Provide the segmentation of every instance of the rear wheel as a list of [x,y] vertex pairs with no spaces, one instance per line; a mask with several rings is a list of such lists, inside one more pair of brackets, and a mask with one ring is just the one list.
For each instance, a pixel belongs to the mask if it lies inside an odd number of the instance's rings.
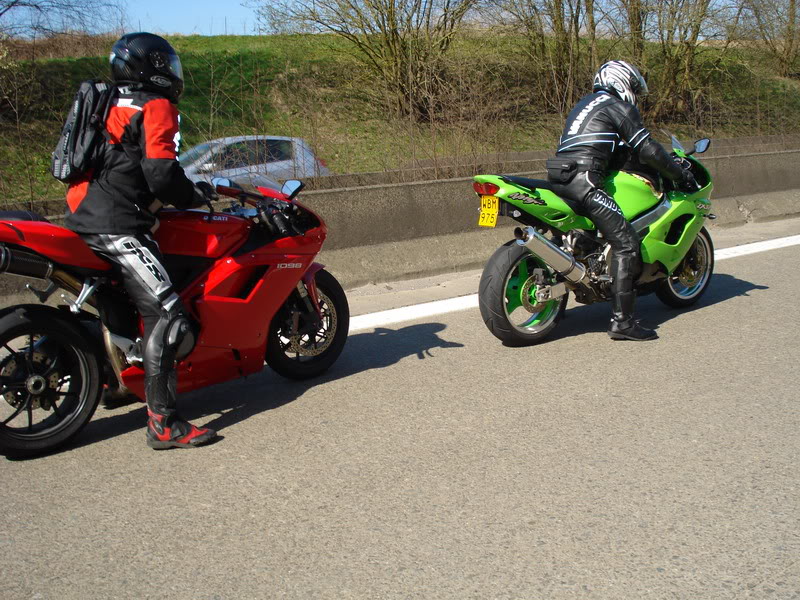
[[568,295],[545,302],[538,302],[535,296],[538,286],[535,271],[541,271],[546,284],[556,283],[554,272],[540,259],[523,246],[510,242],[497,250],[489,260],[483,272],[479,286],[479,307],[484,322],[491,333],[507,345],[531,345],[542,341],[550,335],[563,315],[567,303]]
[[102,390],[98,361],[90,343],[79,329],[64,319],[57,310],[35,306],[19,306],[0,317],[0,451],[8,455],[23,456],[51,451],[74,437],[90,420],[98,404]]
[[[349,327],[349,307],[345,293],[338,281],[327,271],[321,270],[314,274],[322,317],[315,330],[302,333],[303,312],[297,307],[285,307],[276,315],[270,328],[265,358],[268,365],[282,376],[293,379],[308,379],[324,373],[337,360],[343,349],[347,338]],[[299,329],[300,333],[293,333]]]
[[705,293],[710,283],[714,265],[714,252],[712,240],[706,229],[702,228],[683,260],[669,277],[661,282],[656,289],[656,294],[661,301],[670,306],[680,308],[692,305]]

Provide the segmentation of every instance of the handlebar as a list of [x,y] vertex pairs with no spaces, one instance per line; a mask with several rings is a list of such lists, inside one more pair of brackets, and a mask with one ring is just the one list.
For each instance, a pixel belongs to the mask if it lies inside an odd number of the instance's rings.
[[276,212],[271,217],[270,221],[281,236],[289,236],[292,228],[288,220],[282,213]]
[[284,211],[293,206],[292,204],[281,201],[276,201],[271,203],[262,202],[258,203],[258,214],[260,219],[264,226],[283,237],[298,235],[300,234],[286,215]]
[[247,191],[238,187],[216,185],[216,191],[220,194],[235,198],[243,205],[250,205],[256,209],[259,219],[263,225],[274,234],[284,237],[300,235],[299,231],[295,228],[287,213],[291,208],[297,211],[297,207],[292,203],[290,199],[286,200],[276,197],[272,197]]

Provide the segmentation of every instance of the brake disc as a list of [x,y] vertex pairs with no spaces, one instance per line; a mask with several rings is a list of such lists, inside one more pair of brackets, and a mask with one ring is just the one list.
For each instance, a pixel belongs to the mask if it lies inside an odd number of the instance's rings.
[[[40,394],[31,394],[31,405],[33,409],[43,408],[49,411],[54,400],[53,392],[58,390],[60,375],[57,369],[46,378],[42,378],[46,387]],[[19,367],[16,353],[7,357],[0,369],[0,376],[13,379],[19,372],[20,368],[27,372],[26,366]],[[19,408],[25,401],[29,393],[27,390],[5,392],[2,397],[14,408]],[[32,362],[37,366],[47,366],[47,354],[37,351],[32,354]],[[29,381],[32,376],[28,375]]]
[[521,301],[524,308],[531,313],[537,313],[544,309],[546,303],[532,302],[530,298],[535,298],[536,284],[534,277],[530,277],[523,286],[521,292]]
[[692,287],[698,283],[702,276],[706,266],[705,256],[696,250],[696,248],[692,248],[684,261],[681,271],[678,278],[682,285],[688,288]]
[[330,319],[330,325],[324,333],[323,340],[314,344],[311,338],[308,334],[298,334],[285,337],[290,341],[284,350],[303,356],[310,357],[316,356],[327,350],[333,340],[334,335],[336,331],[338,320],[336,313],[329,298],[320,292],[319,297],[320,304],[323,309],[323,323],[327,317]]

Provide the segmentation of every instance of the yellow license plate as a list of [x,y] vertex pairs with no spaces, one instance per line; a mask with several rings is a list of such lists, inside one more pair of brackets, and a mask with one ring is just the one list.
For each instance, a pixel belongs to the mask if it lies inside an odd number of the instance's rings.
[[499,199],[494,196],[481,196],[481,203],[479,221],[479,226],[488,227],[495,227],[497,223],[499,208]]

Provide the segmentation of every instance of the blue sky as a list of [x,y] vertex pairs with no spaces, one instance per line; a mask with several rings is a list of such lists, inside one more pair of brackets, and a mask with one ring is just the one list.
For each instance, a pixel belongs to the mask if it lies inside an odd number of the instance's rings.
[[251,34],[256,24],[255,9],[242,7],[242,0],[127,0],[126,5],[127,22],[130,29],[148,31],[156,33],[172,33],[214,35],[223,35],[227,29],[228,34]]

